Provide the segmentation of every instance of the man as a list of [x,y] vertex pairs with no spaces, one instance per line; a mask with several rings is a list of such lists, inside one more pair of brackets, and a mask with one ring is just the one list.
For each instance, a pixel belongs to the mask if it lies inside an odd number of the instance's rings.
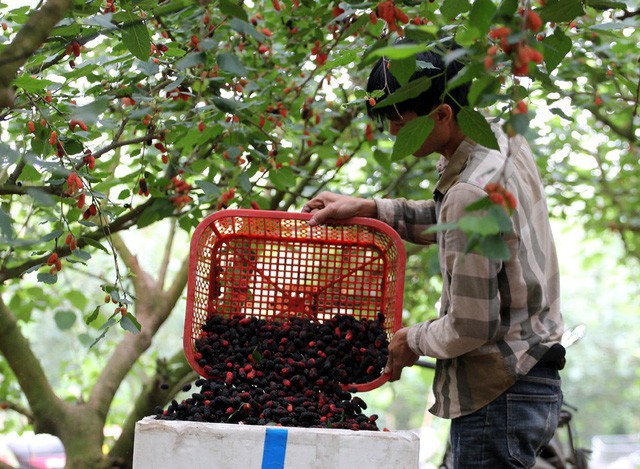
[[[476,143],[466,136],[457,123],[457,111],[466,104],[470,83],[448,91],[445,84],[463,67],[458,61],[445,65],[444,52],[433,50],[419,55],[416,60],[432,64],[416,72],[411,80],[430,75],[433,86],[416,98],[379,109],[369,107],[370,116],[381,121],[390,120],[390,133],[396,136],[403,126],[419,116],[429,115],[434,123],[433,130],[413,156],[421,157],[436,153],[445,158],[432,199],[416,201],[401,199],[370,200],[325,192],[310,200],[301,210],[313,213],[311,225],[357,216],[375,217],[389,224],[407,241],[425,244],[437,242],[443,283],[440,312],[437,319],[400,329],[391,340],[386,370],[392,381],[399,379],[403,368],[414,364],[420,355],[437,358],[433,387],[436,401],[430,412],[441,417],[452,419],[451,440],[455,468],[520,468],[533,466],[537,454],[548,442],[556,429],[562,398],[558,370],[564,366],[564,348],[560,345],[563,323],[559,307],[559,284],[557,260],[542,183],[528,144],[521,136],[508,138],[498,125],[491,125],[501,149],[491,150]],[[451,223],[468,214],[464,208],[487,195],[486,186],[490,183],[504,188],[517,199],[511,216],[512,232],[502,235],[511,253],[507,261],[499,261],[473,252],[465,253],[467,238],[461,230],[451,229],[434,234],[425,232],[431,225]],[[387,65],[387,59],[381,59],[372,70],[366,87],[369,93],[382,88],[387,96],[399,88]]]

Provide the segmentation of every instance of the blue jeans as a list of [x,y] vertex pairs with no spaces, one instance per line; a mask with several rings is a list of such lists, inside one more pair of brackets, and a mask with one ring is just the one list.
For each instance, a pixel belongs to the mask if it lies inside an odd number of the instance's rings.
[[529,374],[519,379],[514,385],[492,402],[474,413],[453,419],[450,433],[453,457],[453,468],[458,469],[473,468],[501,469],[510,468],[529,468],[533,466],[537,455],[549,442],[557,428],[562,400],[562,393],[560,387],[560,377],[558,371],[552,368],[536,366]]

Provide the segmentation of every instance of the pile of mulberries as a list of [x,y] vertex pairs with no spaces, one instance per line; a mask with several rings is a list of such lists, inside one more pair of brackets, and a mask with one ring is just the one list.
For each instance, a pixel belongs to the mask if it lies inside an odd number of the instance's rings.
[[[156,419],[316,428],[341,428],[357,430],[378,430],[376,423],[377,415],[366,416],[363,412],[368,406],[361,398],[351,394],[356,390],[348,385],[367,383],[379,377],[387,360],[388,350],[388,337],[383,325],[385,318],[381,315],[376,319],[359,319],[351,315],[337,315],[323,322],[297,317],[278,319],[269,319],[238,315],[231,317],[213,314],[203,326],[201,336],[195,342],[195,358],[208,377],[196,380],[195,385],[199,390],[181,402],[174,400],[165,408],[156,408]],[[189,383],[182,389],[186,392],[193,390]]]

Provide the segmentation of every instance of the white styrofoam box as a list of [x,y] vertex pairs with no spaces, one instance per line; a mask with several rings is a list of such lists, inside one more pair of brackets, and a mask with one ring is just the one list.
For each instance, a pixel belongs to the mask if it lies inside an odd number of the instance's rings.
[[418,469],[420,443],[418,435],[409,431],[398,431],[386,432],[266,426],[157,420],[153,417],[146,417],[136,423],[133,462],[133,469],[193,469],[197,468],[220,469]]

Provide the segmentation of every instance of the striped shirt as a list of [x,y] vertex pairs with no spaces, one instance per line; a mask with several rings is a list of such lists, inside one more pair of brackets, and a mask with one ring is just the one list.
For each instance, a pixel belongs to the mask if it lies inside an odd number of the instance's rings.
[[[559,299],[559,276],[557,259],[542,182],[529,146],[522,136],[508,138],[497,125],[492,125],[500,147],[499,151],[486,148],[466,138],[449,159],[435,188],[433,200],[377,199],[378,218],[390,225],[406,240],[423,245],[437,242],[443,285],[440,311],[437,319],[411,326],[408,331],[408,344],[415,353],[436,358],[436,371],[433,386],[436,402],[429,411],[442,418],[453,418],[471,413],[490,403],[533,367],[553,344],[559,343],[563,330]],[[510,251],[510,259],[506,261],[493,260],[477,253],[463,253],[468,242],[465,233],[455,229],[426,234],[425,230],[435,223],[453,223],[466,214],[465,207],[487,195],[484,188],[488,182],[500,182],[517,197],[517,207],[511,217],[513,232],[502,236]]]

